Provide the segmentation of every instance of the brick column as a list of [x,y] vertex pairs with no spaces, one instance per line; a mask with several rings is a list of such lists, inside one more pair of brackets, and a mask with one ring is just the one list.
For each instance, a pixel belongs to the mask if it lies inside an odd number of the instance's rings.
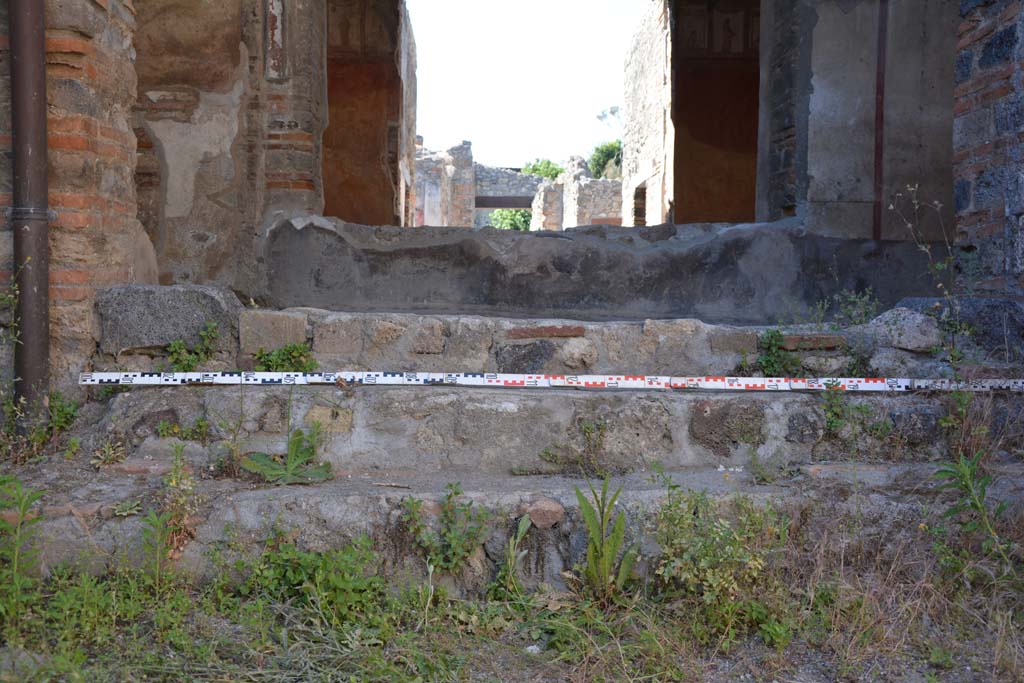
[[[57,216],[50,226],[51,274],[51,385],[73,392],[78,372],[84,369],[96,346],[94,303],[96,289],[123,282],[156,282],[156,263],[152,247],[137,218],[134,180],[136,141],[127,117],[135,97],[135,75],[131,54],[134,9],[130,0],[50,0],[46,1],[49,174],[49,204]],[[11,175],[9,102],[10,94],[6,2],[0,10],[0,51],[0,143],[5,151],[0,163],[0,202],[9,207]],[[7,278],[12,270],[10,225],[4,225],[0,237],[0,258]]]
[[954,143],[955,195],[959,244],[964,253],[963,267],[981,279],[977,286],[990,292],[1024,296],[1024,17],[1019,0],[962,0],[956,72]]

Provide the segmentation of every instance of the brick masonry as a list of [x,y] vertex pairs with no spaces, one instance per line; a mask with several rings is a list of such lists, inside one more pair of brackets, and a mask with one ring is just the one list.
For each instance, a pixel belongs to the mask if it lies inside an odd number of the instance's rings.
[[[135,190],[136,140],[127,117],[135,97],[136,78],[130,51],[120,47],[131,44],[137,12],[129,0],[48,0],[46,4],[46,48],[48,103],[49,203],[57,218],[50,224],[51,378],[55,386],[70,390],[96,346],[97,324],[93,306],[97,288],[123,282],[155,282],[157,272],[154,249],[138,221]],[[0,188],[0,206],[10,207],[12,172],[8,36],[0,35]],[[14,268],[9,224],[0,231],[0,268],[7,279]],[[0,31],[8,30],[8,3],[0,3]],[[10,379],[10,366],[4,362],[4,377]]]
[[1024,13],[1018,0],[961,0],[960,8],[959,40],[955,71],[956,76],[954,141],[955,149],[955,203],[962,269],[981,289],[1018,295],[1024,294]]

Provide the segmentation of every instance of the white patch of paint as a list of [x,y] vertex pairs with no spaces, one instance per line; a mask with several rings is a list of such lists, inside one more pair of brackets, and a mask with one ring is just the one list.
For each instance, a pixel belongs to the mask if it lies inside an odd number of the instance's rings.
[[[147,121],[147,125],[152,135],[159,140],[164,164],[164,217],[169,218],[182,218],[190,215],[194,202],[196,174],[201,163],[222,155],[230,158],[231,147],[239,131],[239,112],[245,87],[244,75],[239,74],[231,90],[225,93],[200,92],[199,100],[190,120],[183,122],[168,119]],[[156,101],[167,93],[156,91],[145,93],[151,100]],[[242,65],[247,62],[244,45],[242,49]]]

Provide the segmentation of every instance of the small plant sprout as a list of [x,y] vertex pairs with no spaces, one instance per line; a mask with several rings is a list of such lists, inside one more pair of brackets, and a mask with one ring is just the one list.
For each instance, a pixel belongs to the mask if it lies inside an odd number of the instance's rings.
[[488,592],[491,599],[501,599],[510,600],[522,597],[522,589],[518,577],[519,568],[527,554],[526,550],[520,548],[531,526],[531,521],[529,515],[523,515],[519,521],[515,532],[508,541],[504,558],[495,580]]
[[123,440],[112,438],[104,442],[95,452],[89,463],[97,469],[122,462],[126,456],[126,449]]
[[141,510],[141,502],[138,500],[125,500],[116,504],[113,509],[114,515],[120,517],[131,517],[139,514]]

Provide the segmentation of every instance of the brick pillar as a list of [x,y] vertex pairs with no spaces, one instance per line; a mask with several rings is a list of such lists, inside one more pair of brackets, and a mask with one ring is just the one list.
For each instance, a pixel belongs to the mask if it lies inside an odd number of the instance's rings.
[[963,266],[981,289],[1014,295],[1024,295],[1024,17],[1019,0],[962,0],[956,72],[954,141],[955,195],[959,244],[964,253]]
[[[78,373],[86,367],[96,345],[95,289],[122,282],[156,282],[155,254],[137,218],[134,180],[136,140],[127,119],[135,96],[135,74],[130,51],[135,12],[130,0],[46,0],[49,174],[49,203],[57,218],[50,224],[51,385],[73,393]],[[3,2],[0,20],[0,108],[0,141],[4,152],[0,163],[0,202],[10,207],[11,166],[9,104],[10,99],[7,4]],[[0,257],[8,278],[12,268],[10,227],[6,224],[0,237]]]

